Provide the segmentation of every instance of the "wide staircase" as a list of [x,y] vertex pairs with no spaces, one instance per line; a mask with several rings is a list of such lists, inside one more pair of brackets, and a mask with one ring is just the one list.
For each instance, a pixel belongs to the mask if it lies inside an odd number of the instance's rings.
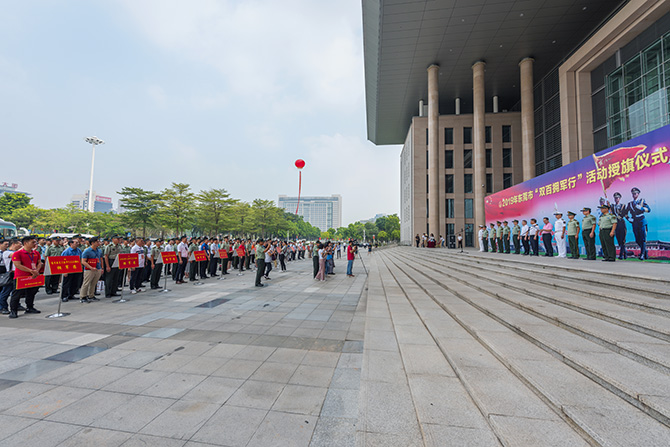
[[369,271],[365,342],[357,439],[359,446],[660,446],[670,446],[670,278],[667,265],[632,263],[628,272],[624,263],[616,263],[617,271],[613,272],[613,264],[530,258],[519,255],[463,254],[448,250],[400,247],[381,251],[365,258]]

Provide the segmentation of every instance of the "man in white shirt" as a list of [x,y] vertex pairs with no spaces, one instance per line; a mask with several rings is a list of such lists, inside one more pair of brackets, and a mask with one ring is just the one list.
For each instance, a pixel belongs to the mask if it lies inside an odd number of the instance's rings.
[[478,237],[479,245],[479,251],[482,252],[484,251],[483,232],[484,233],[483,225],[479,225]]
[[139,261],[139,266],[134,269],[131,273],[130,286],[131,294],[134,294],[143,290],[140,287],[143,276],[145,261],[144,240],[140,238],[136,238],[135,245],[131,249],[131,254],[137,254]]
[[528,225],[526,220],[522,220],[522,224],[520,234],[521,243],[524,249],[524,256],[530,254],[530,243],[529,232],[530,228]]
[[558,252],[558,257],[562,258],[566,258],[566,224],[562,217],[562,213],[558,212],[553,213],[557,220],[554,222],[554,238],[555,236]]
[[176,267],[178,268],[176,279],[176,284],[183,284],[185,272],[188,261],[188,248],[187,237],[183,236],[180,243],[178,244],[177,249],[179,259],[179,263]]

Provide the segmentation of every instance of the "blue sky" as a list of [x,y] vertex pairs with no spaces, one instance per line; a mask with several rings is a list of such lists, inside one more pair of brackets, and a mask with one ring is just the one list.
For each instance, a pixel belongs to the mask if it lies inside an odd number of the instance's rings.
[[343,195],[343,224],[399,210],[399,146],[375,146],[366,139],[360,0],[262,0],[248,1],[196,0],[36,1],[4,3],[0,20],[0,142],[3,170],[0,181],[19,184],[19,189],[32,193],[36,204],[45,207],[65,206],[72,194],[87,191],[90,171],[90,147],[82,137],[95,135],[107,142],[96,150],[95,192],[118,199],[115,192],[128,185],[160,191],[172,181],[190,183],[194,189],[225,188],[235,197],[248,201],[258,198],[277,200],[277,194],[297,194],[297,171],[292,163],[299,157],[308,163],[303,173],[303,195]]

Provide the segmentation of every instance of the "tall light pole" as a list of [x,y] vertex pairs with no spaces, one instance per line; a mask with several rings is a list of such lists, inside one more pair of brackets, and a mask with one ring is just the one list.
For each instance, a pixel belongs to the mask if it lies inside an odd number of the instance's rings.
[[86,142],[92,145],[92,160],[91,167],[90,182],[88,194],[88,211],[93,213],[94,209],[94,198],[92,197],[93,193],[93,176],[94,172],[95,150],[97,145],[104,144],[104,141],[94,136],[83,138]]

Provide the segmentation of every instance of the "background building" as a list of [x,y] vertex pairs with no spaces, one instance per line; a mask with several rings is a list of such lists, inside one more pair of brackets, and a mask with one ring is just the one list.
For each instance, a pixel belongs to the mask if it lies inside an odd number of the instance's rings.
[[[93,196],[95,197],[94,208],[94,212],[111,212],[113,209],[112,199],[110,197],[98,196],[94,191]],[[88,210],[88,194],[74,194],[71,199],[71,203],[75,205],[78,208],[84,210]]]
[[[300,204],[297,213],[303,217],[305,221],[325,232],[331,228],[336,229],[342,227],[342,199],[340,195],[332,195],[329,197],[323,197],[309,196],[300,198]],[[295,213],[298,205],[298,198],[284,195],[279,195],[278,200],[278,207],[290,213]]]
[[661,0],[553,0],[549,3],[512,0],[489,2],[455,2],[448,0],[396,3],[374,0],[363,0],[363,12],[368,138],[375,144],[404,144],[401,159],[401,239],[409,243],[416,233],[454,234],[464,228],[467,245],[472,245],[474,229],[484,222],[484,200],[486,196],[670,123],[670,2]]
[[16,193],[25,194],[29,196],[32,194],[26,192],[20,191],[18,189],[18,184],[14,183],[2,182],[0,182],[0,195],[1,195],[5,193]]

